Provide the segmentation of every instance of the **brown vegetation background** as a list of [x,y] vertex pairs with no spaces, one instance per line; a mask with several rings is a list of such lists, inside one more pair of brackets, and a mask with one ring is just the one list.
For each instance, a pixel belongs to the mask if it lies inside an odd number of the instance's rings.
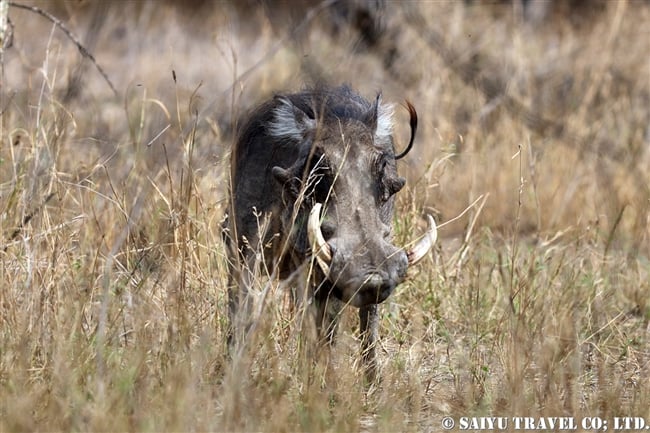
[[[443,416],[598,416],[611,421],[616,416],[650,416],[650,4],[645,1],[577,2],[485,2],[344,2],[282,2],[51,1],[30,3],[60,19],[104,70],[116,92],[59,27],[35,12],[9,6],[13,41],[3,47],[0,111],[0,285],[0,425],[3,431],[192,431],[438,431]],[[408,98],[418,110],[420,126],[414,150],[397,168],[409,181],[399,200],[395,223],[397,241],[409,240],[423,229],[422,212],[433,213],[441,225],[438,249],[382,307],[381,383],[365,384],[358,363],[354,311],[344,313],[338,344],[314,356],[309,333],[275,284],[269,297],[260,296],[260,325],[247,350],[232,363],[225,350],[225,259],[218,229],[227,197],[229,152],[239,117],[271,94],[321,82],[348,83],[370,99],[379,91],[396,105]],[[396,141],[400,147],[408,140],[407,112],[397,109]]]

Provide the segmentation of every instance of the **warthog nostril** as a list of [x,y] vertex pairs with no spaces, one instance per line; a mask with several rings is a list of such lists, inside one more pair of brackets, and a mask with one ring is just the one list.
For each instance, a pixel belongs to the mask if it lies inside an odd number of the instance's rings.
[[381,303],[390,296],[397,284],[397,282],[389,278],[386,278],[380,274],[372,274],[365,277],[359,291],[359,295],[363,304]]
[[384,284],[384,278],[378,274],[372,274],[367,276],[364,282],[363,287],[370,288],[378,288]]
[[371,274],[365,278],[362,289],[366,291],[372,291],[376,292],[378,296],[386,293],[387,291],[389,295],[396,286],[396,282],[389,278],[386,278],[379,274]]

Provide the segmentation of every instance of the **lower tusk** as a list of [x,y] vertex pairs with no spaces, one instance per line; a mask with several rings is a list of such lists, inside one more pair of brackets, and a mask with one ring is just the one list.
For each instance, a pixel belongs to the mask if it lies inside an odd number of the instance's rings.
[[330,246],[325,240],[320,229],[320,212],[322,207],[322,203],[316,203],[312,209],[309,216],[307,230],[309,241],[317,262],[325,276],[329,276],[330,269],[329,264],[332,259]]
[[412,248],[407,252],[408,264],[411,266],[416,264],[423,259],[435,243],[437,239],[437,228],[434,220],[431,215],[427,215],[427,218],[429,227],[423,238]]

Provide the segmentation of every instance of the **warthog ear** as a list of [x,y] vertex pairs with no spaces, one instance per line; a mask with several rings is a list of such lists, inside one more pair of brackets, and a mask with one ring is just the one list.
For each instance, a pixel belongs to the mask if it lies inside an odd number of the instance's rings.
[[387,142],[392,134],[393,130],[393,117],[394,109],[392,104],[383,104],[381,100],[381,94],[378,94],[376,99],[371,109],[370,113],[368,113],[368,125],[375,130],[375,141],[381,143]]
[[316,127],[316,120],[311,118],[302,110],[296,106],[287,98],[279,95],[276,99],[278,102],[277,106],[273,109],[274,119],[270,121],[267,127],[267,132],[272,136],[284,139],[291,139],[295,141],[302,141],[306,135]]
[[393,116],[394,110],[393,105],[389,104],[380,104],[378,107],[378,112],[377,125],[376,129],[375,134],[377,140],[388,140],[392,134],[393,130]]

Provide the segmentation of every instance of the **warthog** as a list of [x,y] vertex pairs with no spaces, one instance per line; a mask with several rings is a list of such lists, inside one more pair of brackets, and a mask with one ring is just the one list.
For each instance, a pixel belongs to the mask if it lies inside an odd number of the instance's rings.
[[379,95],[371,104],[347,86],[333,88],[316,88],[293,94],[277,95],[254,110],[241,126],[231,158],[231,203],[224,225],[224,236],[230,261],[229,308],[231,332],[248,328],[239,307],[250,304],[249,290],[255,269],[264,268],[264,274],[285,279],[314,259],[318,266],[313,266],[307,286],[308,304],[312,304],[317,328],[321,338],[332,340],[339,306],[347,304],[359,308],[362,355],[369,375],[373,377],[376,365],[374,348],[377,336],[378,307],[406,277],[407,269],[423,258],[436,240],[436,225],[429,215],[429,228],[424,237],[411,249],[405,250],[391,244],[394,195],[404,187],[405,179],[397,174],[396,160],[406,155],[412,146],[417,128],[417,113],[407,101],[411,130],[410,142],[403,152],[396,156],[392,136],[392,106],[383,104]]

